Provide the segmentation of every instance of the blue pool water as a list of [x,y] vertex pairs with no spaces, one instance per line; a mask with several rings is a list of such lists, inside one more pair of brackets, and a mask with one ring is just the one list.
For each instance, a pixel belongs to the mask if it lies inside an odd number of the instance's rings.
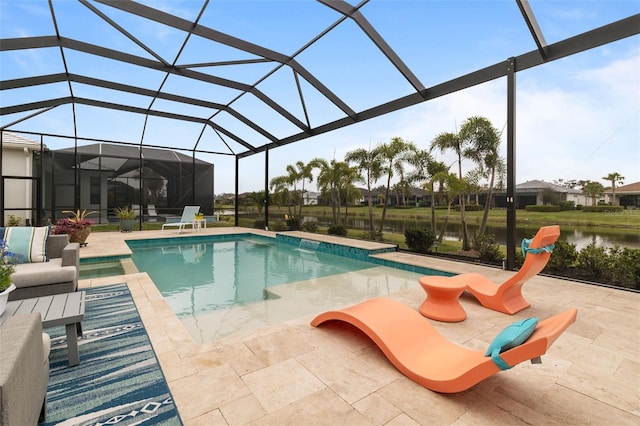
[[311,280],[334,275],[377,267],[374,263],[316,251],[313,244],[299,247],[257,237],[218,241],[174,239],[161,241],[157,243],[148,240],[143,246],[132,245],[132,259],[139,271],[148,273],[178,317],[182,318],[229,307],[264,300],[270,297],[267,288],[277,285]]

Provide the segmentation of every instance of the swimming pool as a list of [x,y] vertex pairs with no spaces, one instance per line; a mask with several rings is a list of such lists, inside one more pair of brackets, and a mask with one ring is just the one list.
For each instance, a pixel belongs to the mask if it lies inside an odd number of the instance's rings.
[[386,295],[400,290],[418,286],[418,279],[422,274],[379,265],[375,263],[319,251],[316,244],[302,244],[298,246],[277,242],[272,238],[253,236],[225,236],[224,238],[208,237],[135,241],[128,242],[132,250],[132,259],[138,270],[148,274],[176,315],[199,342],[209,341],[242,331],[249,331],[267,325],[313,314],[332,307],[342,306],[372,297]]

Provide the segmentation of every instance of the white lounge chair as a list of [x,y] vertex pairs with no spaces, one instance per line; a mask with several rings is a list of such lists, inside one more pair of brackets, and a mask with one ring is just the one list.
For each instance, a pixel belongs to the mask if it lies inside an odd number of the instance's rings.
[[162,231],[164,231],[166,227],[178,227],[179,234],[187,226],[191,226],[194,230],[194,220],[195,214],[200,211],[200,206],[185,206],[183,210],[182,216],[179,222],[170,222],[162,224]]
[[147,220],[150,222],[156,222],[162,217],[158,215],[158,214],[154,205],[149,204],[147,207]]

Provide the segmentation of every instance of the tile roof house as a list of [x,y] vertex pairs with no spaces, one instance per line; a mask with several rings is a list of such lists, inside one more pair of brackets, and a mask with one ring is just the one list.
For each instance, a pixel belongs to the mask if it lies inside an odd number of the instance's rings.
[[640,181],[615,188],[615,199],[613,199],[613,192],[611,188],[606,188],[605,193],[611,205],[618,205],[633,209],[640,208]]
[[522,208],[526,205],[541,205],[545,204],[545,194],[548,193],[556,194],[563,201],[573,201],[575,205],[586,205],[590,204],[587,196],[583,194],[580,190],[565,187],[540,180],[530,180],[516,185],[516,192],[518,199],[518,208]]

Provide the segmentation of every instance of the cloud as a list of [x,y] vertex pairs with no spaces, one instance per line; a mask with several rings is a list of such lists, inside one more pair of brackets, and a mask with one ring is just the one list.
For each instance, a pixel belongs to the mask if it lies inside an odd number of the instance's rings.
[[[623,174],[626,183],[640,181],[640,96],[640,73],[632,71],[640,69],[640,50],[636,48],[605,65],[582,68],[571,62],[559,63],[520,73],[517,77],[516,144],[516,181],[521,182],[535,179],[549,181],[557,179],[585,179],[603,182],[602,177],[614,171]],[[387,141],[396,135],[412,142],[426,150],[435,136],[443,132],[455,132],[466,118],[476,115],[487,117],[499,131],[506,126],[506,79],[500,79],[377,118],[272,151],[270,155],[270,177],[284,174],[286,165],[299,160],[307,162],[315,157],[343,159],[347,151]],[[264,156],[256,156],[260,159],[241,160],[241,176],[245,190],[260,190],[263,185]],[[457,161],[456,155],[449,153],[434,153],[437,159],[449,165]],[[506,131],[502,139],[501,155],[506,156]],[[469,171],[474,164],[465,160],[463,172]]]

